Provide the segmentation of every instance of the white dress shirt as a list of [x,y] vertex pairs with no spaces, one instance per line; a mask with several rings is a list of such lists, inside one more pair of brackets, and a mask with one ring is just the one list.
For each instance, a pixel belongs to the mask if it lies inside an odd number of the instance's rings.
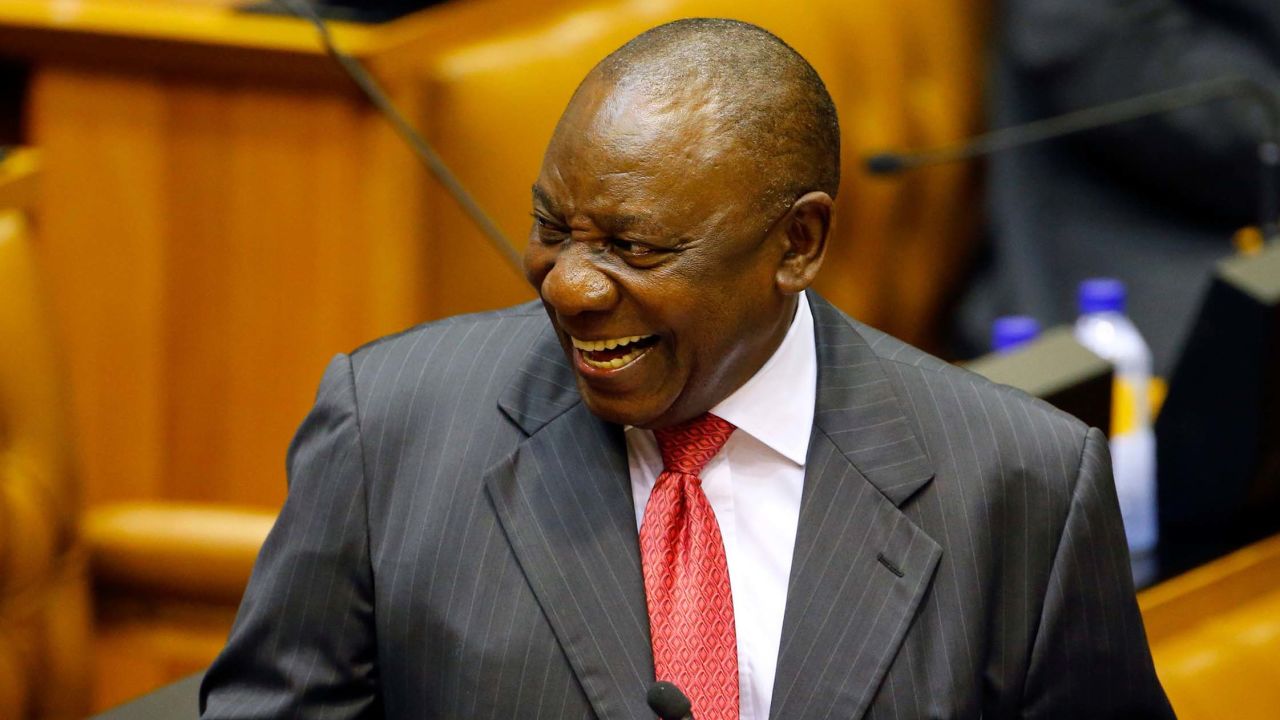
[[[816,394],[817,362],[813,321],[806,296],[801,295],[796,314],[782,343],[765,365],[744,385],[710,411],[737,427],[723,448],[701,471],[702,487],[715,514],[724,542],[732,590],[738,652],[741,720],[768,720],[800,506],[806,456],[813,422]],[[638,528],[642,524],[644,510],[663,463],[652,432],[628,426],[626,433],[631,484]]]

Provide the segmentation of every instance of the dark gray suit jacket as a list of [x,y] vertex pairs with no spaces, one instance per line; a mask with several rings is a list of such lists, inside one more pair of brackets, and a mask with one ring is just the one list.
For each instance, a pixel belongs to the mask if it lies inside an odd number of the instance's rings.
[[[289,498],[260,558],[226,649],[206,676],[201,702],[206,718],[653,718],[643,700],[654,673],[623,434],[587,412],[540,305],[440,321],[384,339],[334,360],[289,453]],[[1134,598],[1104,437],[1049,406],[946,364],[855,322],[811,294],[817,332],[819,389],[773,701],[772,718],[1170,717],[1168,706],[1154,673]]]

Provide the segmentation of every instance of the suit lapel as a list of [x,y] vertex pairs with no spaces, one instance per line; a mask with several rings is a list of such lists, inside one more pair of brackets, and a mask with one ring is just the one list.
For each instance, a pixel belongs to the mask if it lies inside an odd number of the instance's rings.
[[505,534],[579,681],[597,716],[603,719],[650,718],[644,698],[654,672],[625,445],[620,429],[597,419],[579,401],[572,374],[549,330],[500,402],[501,409],[530,435],[511,456],[486,474],[486,486]]
[[932,479],[932,470],[878,357],[843,315],[811,293],[817,337],[819,372],[815,426],[810,446],[771,713],[771,718],[862,717],[881,682],[928,587],[941,555],[941,548],[898,508]]

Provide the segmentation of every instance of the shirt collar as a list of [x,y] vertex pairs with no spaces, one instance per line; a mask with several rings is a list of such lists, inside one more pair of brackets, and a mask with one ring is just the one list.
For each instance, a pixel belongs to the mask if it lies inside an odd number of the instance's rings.
[[792,322],[784,339],[772,356],[745,384],[709,411],[722,418],[798,465],[805,465],[815,410],[817,375],[817,359],[813,319],[806,294],[802,293]]

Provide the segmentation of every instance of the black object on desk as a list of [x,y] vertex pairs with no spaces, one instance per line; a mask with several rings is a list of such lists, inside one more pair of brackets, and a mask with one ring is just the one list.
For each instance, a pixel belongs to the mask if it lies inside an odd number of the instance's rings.
[[1171,379],[1168,397],[1156,423],[1159,506],[1162,540],[1192,544],[1209,540],[1226,540],[1237,547],[1280,530],[1280,243],[1272,243],[1259,254],[1233,257],[1221,262]]
[[1111,415],[1113,369],[1111,365],[1076,341],[1070,327],[1058,327],[1049,330],[1030,343],[1011,352],[989,354],[964,364],[966,368],[996,382],[1012,386],[1048,402],[1058,408],[1075,416],[1087,424],[1109,434]]

